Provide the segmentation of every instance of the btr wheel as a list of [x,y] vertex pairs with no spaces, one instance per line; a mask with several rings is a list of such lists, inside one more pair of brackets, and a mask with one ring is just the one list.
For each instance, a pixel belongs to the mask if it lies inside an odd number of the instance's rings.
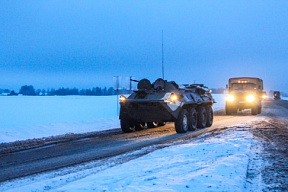
[[158,126],[162,126],[166,125],[166,122],[160,122],[159,121]]
[[147,122],[147,127],[150,128],[154,128],[158,126],[158,122]]
[[206,127],[207,117],[206,111],[205,107],[201,106],[199,107],[198,108],[197,123],[197,127],[200,128],[204,128]]
[[135,123],[133,121],[126,119],[121,119],[120,124],[121,124],[121,128],[124,133],[129,133],[135,130]]
[[180,112],[178,117],[175,123],[175,129],[177,133],[186,133],[188,130],[188,117],[189,115],[186,109],[182,109]]
[[139,131],[140,130],[144,130],[145,128],[145,122],[137,122],[135,125],[135,130]]
[[213,123],[213,110],[212,106],[207,106],[206,109],[207,118],[206,125],[207,127],[211,127]]
[[197,129],[197,112],[195,108],[193,108],[190,110],[189,117],[189,125],[188,129],[189,131],[193,131]]
[[260,105],[258,108],[258,114],[261,114],[262,110],[262,106]]

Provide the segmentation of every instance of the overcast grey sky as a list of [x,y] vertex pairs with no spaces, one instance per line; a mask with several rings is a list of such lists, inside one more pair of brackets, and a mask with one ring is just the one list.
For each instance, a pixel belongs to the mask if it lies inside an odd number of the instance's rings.
[[0,88],[7,88],[19,90],[21,85],[30,84],[37,88],[47,88],[70,87],[87,88],[95,86],[113,86],[113,76],[120,75],[123,79],[131,75],[138,79],[147,78],[153,81],[161,76],[161,31],[164,30],[164,48],[165,78],[179,83],[191,83],[195,80],[199,83],[203,83],[212,88],[224,87],[230,77],[241,76],[252,76],[262,78],[264,82],[264,87],[268,92],[270,89],[288,92],[288,1],[229,1],[204,1],[134,0],[127,1],[101,0],[36,0],[12,1],[2,0],[0,4]]

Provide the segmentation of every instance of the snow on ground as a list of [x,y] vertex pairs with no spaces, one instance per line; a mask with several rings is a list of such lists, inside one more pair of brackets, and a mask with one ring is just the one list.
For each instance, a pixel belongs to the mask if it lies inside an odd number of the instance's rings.
[[[121,127],[117,114],[117,96],[44,96],[29,96],[7,97],[2,96],[0,99],[0,104],[1,108],[0,113],[0,143],[37,138],[39,138],[65,134],[70,133],[82,133],[105,130]],[[218,110],[224,107],[225,101],[224,95],[218,94],[213,95],[217,102],[214,106],[214,110]]]
[[286,100],[288,100],[288,97],[281,97],[281,99]]
[[[58,191],[159,191],[246,191],[245,185],[248,162],[251,154],[250,147],[253,142],[253,135],[248,131],[248,127],[242,125],[227,131],[226,133],[215,136],[204,135],[197,140],[193,139],[185,144],[175,145],[154,151],[136,159],[121,164],[113,163],[109,164],[109,160],[105,160],[105,164],[101,166],[97,165],[97,161],[90,163],[90,168],[86,170],[82,170],[78,172],[80,166],[62,169],[61,172],[55,172],[39,175],[4,183],[0,187],[4,191],[41,191],[45,190]],[[261,189],[248,189],[254,191],[261,191]],[[126,156],[120,156],[119,161]]]
[[17,97],[0,97],[1,110],[0,113],[1,122],[0,127],[0,142],[9,142],[17,140],[22,140],[36,138],[46,137],[54,135],[59,135],[69,133],[81,133],[109,129],[119,127],[119,120],[117,120],[117,97],[107,96],[108,97],[100,96],[96,97],[90,96],[66,96],[62,97],[54,96],[50,97],[24,96],[19,96]]

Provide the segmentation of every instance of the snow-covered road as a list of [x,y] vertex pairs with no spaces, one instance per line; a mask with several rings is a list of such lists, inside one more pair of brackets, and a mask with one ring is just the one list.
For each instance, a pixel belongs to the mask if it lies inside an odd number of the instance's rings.
[[[214,129],[218,127],[224,127],[215,132],[207,132],[206,134],[187,140],[178,140],[176,143],[152,145],[138,150],[109,158],[92,161],[78,165],[48,172],[20,178],[0,183],[0,191],[111,191],[266,191],[275,190],[282,191],[288,190],[286,175],[288,171],[285,171],[287,163],[287,154],[282,146],[288,146],[287,139],[287,134],[284,132],[279,132],[280,128],[286,131],[288,104],[287,102],[275,101],[264,101],[263,111],[261,115],[251,116],[249,112],[243,112],[235,116],[224,116],[220,114],[215,116]],[[283,139],[278,143],[274,143],[272,139],[275,132]],[[270,129],[271,139],[266,136],[263,138],[258,136]],[[276,167],[271,167],[271,164],[277,163],[276,160],[280,162]],[[141,132],[141,134],[146,135],[148,130]],[[139,135],[130,135],[135,138],[139,138]],[[262,140],[266,140],[263,148]],[[256,138],[254,132],[259,133]],[[277,150],[277,155],[272,153]],[[276,138],[277,142],[281,140]],[[273,125],[277,122],[277,126]]]
[[54,191],[156,191],[243,191],[245,188],[247,167],[250,154],[250,148],[252,141],[252,134],[249,133],[247,125],[240,125],[227,130],[224,134],[216,135],[206,134],[199,138],[191,140],[183,144],[172,146],[155,151],[134,160],[123,163],[119,163],[121,159],[125,159],[127,155],[123,155],[113,158],[107,159],[105,164],[99,165],[99,161],[91,162],[80,166],[72,167],[53,172],[17,180],[13,182],[7,182],[0,185],[0,189],[10,191],[42,191],[48,189]]

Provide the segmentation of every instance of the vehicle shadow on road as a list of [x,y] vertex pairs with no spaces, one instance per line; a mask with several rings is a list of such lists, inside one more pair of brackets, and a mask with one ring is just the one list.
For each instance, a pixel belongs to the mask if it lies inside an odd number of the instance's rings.
[[225,110],[226,109],[221,109],[223,110],[216,111],[215,110],[214,115],[219,116],[251,116],[251,111],[250,109],[246,109],[241,111],[239,111],[236,113],[232,113],[232,115],[226,115]]

